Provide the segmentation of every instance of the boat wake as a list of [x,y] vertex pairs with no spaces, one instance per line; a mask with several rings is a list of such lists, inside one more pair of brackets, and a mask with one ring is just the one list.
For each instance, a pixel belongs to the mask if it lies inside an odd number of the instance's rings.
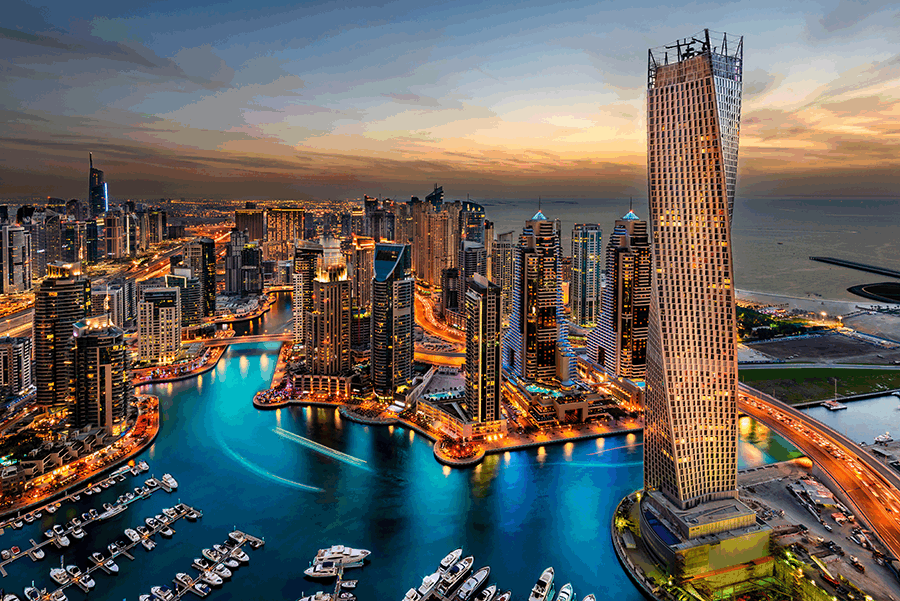
[[316,492],[324,492],[324,489],[304,484],[278,476],[251,462],[230,448],[220,440],[219,442],[222,447],[231,458],[242,465],[250,471],[261,477],[301,490]]
[[631,448],[643,445],[643,442],[636,443],[614,447],[607,448],[594,452],[587,454],[590,455],[599,455],[604,453],[608,451],[616,450],[625,449]]
[[278,427],[272,429],[272,431],[279,436],[297,443],[309,449],[347,464],[356,467],[369,471],[373,471],[366,465],[366,461],[330,448],[321,444]]

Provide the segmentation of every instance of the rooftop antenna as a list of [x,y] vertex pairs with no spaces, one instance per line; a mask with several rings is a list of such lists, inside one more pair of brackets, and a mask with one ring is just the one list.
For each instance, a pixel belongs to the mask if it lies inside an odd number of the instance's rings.
[[92,152],[89,152],[89,154],[90,168],[93,169],[92,156]]
[[634,196],[630,197],[630,212],[633,211],[633,197]]
[[539,196],[539,212],[541,212],[541,196]]

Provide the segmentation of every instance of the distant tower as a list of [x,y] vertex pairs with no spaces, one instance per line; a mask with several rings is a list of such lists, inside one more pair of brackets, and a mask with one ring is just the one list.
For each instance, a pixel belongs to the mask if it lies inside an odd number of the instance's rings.
[[51,263],[48,267],[48,276],[36,287],[33,334],[35,358],[35,384],[37,388],[37,401],[41,407],[49,409],[61,409],[66,407],[69,392],[74,348],[72,338],[73,324],[89,315],[91,302],[91,288],[89,280],[81,276],[80,264]]
[[731,222],[735,190],[741,103],[742,39],[712,43],[707,30],[706,39],[677,45],[677,61],[650,53],[648,88],[648,149],[650,226],[652,231],[653,273],[646,372],[644,489],[661,493],[681,511],[713,500],[737,498],[737,374],[734,285],[731,240]]
[[478,422],[501,420],[502,416],[500,403],[501,365],[501,354],[500,287],[490,282],[480,274],[475,274],[469,281],[465,298],[466,322],[466,379],[465,383],[466,403]]
[[182,327],[196,326],[202,323],[203,317],[203,298],[201,281],[189,267],[174,267],[171,274],[167,274],[164,279],[166,288],[179,288],[181,313],[181,323]]
[[31,236],[24,227],[13,225],[0,225],[0,294],[21,294],[32,289],[32,259]]
[[391,398],[398,389],[407,385],[412,380],[414,309],[414,297],[415,281],[411,272],[411,257],[409,245],[395,244],[377,244],[375,249],[374,274],[372,285],[373,308],[372,313],[371,374],[375,394],[383,398]]
[[202,301],[202,316],[215,316],[216,308],[216,258],[215,243],[211,238],[202,237],[194,240],[184,247],[184,263],[190,266],[194,276],[200,280]]
[[601,229],[598,224],[576,224],[573,229],[571,241],[572,255],[572,271],[570,283],[570,294],[572,310],[572,321],[578,326],[591,328],[595,326],[600,315],[601,271],[602,262]]
[[181,337],[182,333],[180,287],[160,287],[145,289],[142,293],[142,299],[138,306],[139,355],[140,361],[148,361],[156,363],[170,363],[176,360],[182,349]]
[[551,384],[569,380],[574,356],[568,341],[568,328],[562,303],[559,222],[549,220],[539,211],[532,219],[526,221],[517,247],[514,271],[513,296],[509,327],[504,337],[504,363],[515,376],[531,381]]
[[107,185],[104,179],[104,172],[93,167],[92,153],[89,153],[90,168],[89,183],[89,194],[90,216],[95,218],[103,215],[108,209],[108,194]]
[[606,249],[606,273],[607,283],[602,295],[602,312],[599,325],[589,335],[588,346],[592,359],[603,366],[610,377],[623,377],[633,380],[644,380],[646,368],[646,356],[651,290],[651,254],[646,221],[640,220],[634,212],[630,211],[621,219],[616,221]]
[[274,207],[268,209],[266,213],[266,258],[270,260],[289,260],[296,242],[304,238],[306,215],[304,210],[298,207]]
[[231,230],[229,242],[226,249],[225,264],[225,288],[227,294],[242,294],[242,252],[249,242],[249,236],[247,230],[242,230],[235,228]]
[[324,256],[324,249],[322,245],[307,241],[302,241],[297,246],[294,252],[292,309],[293,317],[293,334],[294,342],[298,344],[305,344],[307,337],[306,333],[307,325],[306,321],[308,314],[313,310],[313,283],[318,271],[320,263]]
[[261,241],[265,239],[265,214],[263,209],[254,208],[237,209],[235,212],[235,228],[239,231],[247,231],[249,239],[248,241]]
[[106,316],[87,318],[73,325],[73,338],[75,342],[72,408],[73,422],[76,428],[91,427],[101,427],[107,434],[118,435],[123,430],[132,389],[130,371],[130,351],[125,341],[123,331],[110,322]]

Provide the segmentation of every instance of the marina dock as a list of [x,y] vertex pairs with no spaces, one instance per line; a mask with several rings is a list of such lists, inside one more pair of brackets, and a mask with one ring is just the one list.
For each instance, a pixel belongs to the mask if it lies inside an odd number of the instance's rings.
[[178,600],[186,596],[189,592],[202,598],[208,595],[194,587],[199,583],[204,583],[202,576],[204,573],[211,572],[215,574],[215,569],[220,565],[224,566],[224,560],[232,558],[234,554],[234,550],[240,550],[245,544],[254,549],[262,548],[265,544],[264,540],[253,536],[238,530],[234,530],[231,535],[238,535],[241,540],[236,540],[231,537],[226,542],[224,546],[229,549],[229,553],[218,562],[210,562],[210,567],[204,570],[195,567],[199,572],[198,576],[190,580],[188,585],[173,577],[173,582],[175,586],[173,590],[174,599]]

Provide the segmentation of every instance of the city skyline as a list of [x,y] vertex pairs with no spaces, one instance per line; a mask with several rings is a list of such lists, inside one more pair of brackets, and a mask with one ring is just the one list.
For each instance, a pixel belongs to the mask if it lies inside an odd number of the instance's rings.
[[[284,198],[361,196],[365,192],[402,198],[439,179],[449,188],[478,197],[521,198],[541,188],[562,197],[641,196],[645,186],[644,85],[640,75],[648,47],[697,29],[693,8],[599,7],[585,4],[439,7],[395,3],[387,7],[338,10],[320,2],[292,8],[259,5],[241,10],[164,3],[133,7],[122,15],[114,5],[101,5],[87,18],[74,6],[55,4],[42,11],[18,0],[1,35],[5,67],[3,144],[14,152],[0,171],[4,198],[86,196],[82,164],[91,150],[113,198],[192,197],[229,198]],[[890,40],[897,29],[895,10],[885,4],[818,3],[800,7],[739,5],[706,7],[704,20],[713,30],[742,30],[758,52],[747,73],[740,190],[745,195],[890,195],[896,166],[894,114],[897,106],[897,54]]]

